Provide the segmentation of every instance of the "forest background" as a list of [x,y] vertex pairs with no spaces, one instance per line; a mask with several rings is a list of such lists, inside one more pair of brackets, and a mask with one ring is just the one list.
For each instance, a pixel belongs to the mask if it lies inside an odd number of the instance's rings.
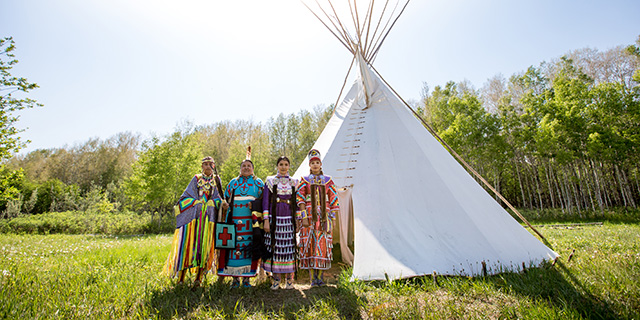
[[[451,82],[432,88],[423,84],[422,100],[411,103],[440,136],[516,207],[535,210],[555,209],[565,217],[581,217],[586,214],[602,214],[610,208],[636,208],[640,200],[640,37],[634,45],[617,47],[603,52],[593,49],[579,49],[507,77],[498,75],[490,79],[478,90],[469,82]],[[27,92],[37,88],[36,84],[12,75],[10,71],[17,61],[12,53],[15,48],[12,38],[4,38],[0,44],[0,57],[3,81],[0,90],[0,143],[0,221],[52,212],[64,212],[68,215],[95,214],[122,214],[157,217],[158,221],[173,218],[173,207],[189,181],[200,169],[200,158],[212,155],[224,185],[236,175],[247,146],[251,146],[256,175],[262,178],[275,173],[275,161],[280,154],[291,158],[292,172],[302,162],[332,114],[333,105],[316,107],[290,114],[279,114],[263,124],[249,120],[221,121],[198,127],[187,121],[179,122],[172,134],[142,139],[139,133],[123,132],[106,139],[89,139],[83,143],[62,148],[37,150],[21,155],[16,153],[29,142],[20,140],[20,131],[13,126],[18,119],[15,112],[25,108],[41,107],[36,101],[11,97],[15,91]]]

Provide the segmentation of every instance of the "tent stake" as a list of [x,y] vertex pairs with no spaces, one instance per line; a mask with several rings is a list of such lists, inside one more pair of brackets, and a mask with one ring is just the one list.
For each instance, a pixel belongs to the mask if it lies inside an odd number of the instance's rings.
[[569,256],[567,262],[570,262],[575,252],[575,249],[573,249],[571,254]]

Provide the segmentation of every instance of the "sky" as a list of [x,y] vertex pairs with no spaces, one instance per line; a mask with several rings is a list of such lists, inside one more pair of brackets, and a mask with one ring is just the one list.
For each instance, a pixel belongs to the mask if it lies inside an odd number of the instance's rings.
[[[95,138],[106,139],[120,132],[140,133],[143,137],[170,134],[185,120],[199,126],[223,121],[250,120],[265,124],[272,118],[335,103],[351,61],[350,53],[336,40],[299,0],[180,0],[0,0],[0,37],[12,36],[18,48],[14,52],[19,62],[10,72],[40,85],[28,95],[45,106],[21,111],[17,127],[25,130],[20,137],[31,142],[21,153],[41,149],[71,147]],[[469,81],[476,89],[496,75],[508,77],[577,49],[589,48],[605,51],[618,46],[634,44],[640,33],[640,1],[546,0],[412,0],[381,47],[374,66],[405,100],[419,101],[424,82],[432,89],[452,81]]]

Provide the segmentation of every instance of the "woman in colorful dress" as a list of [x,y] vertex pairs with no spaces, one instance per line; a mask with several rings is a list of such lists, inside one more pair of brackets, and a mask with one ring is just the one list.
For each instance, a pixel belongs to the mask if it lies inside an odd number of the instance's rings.
[[277,174],[266,178],[263,199],[263,213],[265,237],[265,244],[267,251],[271,253],[271,258],[265,260],[262,265],[264,270],[272,273],[273,280],[271,290],[277,290],[280,286],[281,282],[285,283],[285,289],[293,289],[293,278],[295,270],[296,230],[296,212],[295,197],[298,181],[289,176],[290,160],[285,156],[280,156],[276,162]]
[[332,225],[339,207],[337,191],[331,177],[323,174],[320,152],[313,148],[308,155],[310,170],[310,175],[302,177],[297,189],[297,203],[301,213],[303,227],[300,229],[299,268],[309,270],[311,286],[324,286],[323,271],[330,269],[332,258]]
[[221,188],[220,179],[214,172],[215,164],[212,157],[202,158],[202,173],[194,176],[180,198],[176,211],[176,225],[171,252],[166,262],[164,271],[172,277],[179,276],[178,283],[182,283],[187,271],[196,272],[196,278],[194,282],[194,286],[200,285],[202,275],[211,269],[215,258],[213,241],[214,235],[214,226],[218,210],[222,206],[225,210],[228,206],[220,197],[219,188]]
[[254,168],[253,163],[250,159],[250,153],[248,153],[248,158],[241,163],[240,175],[229,182],[225,191],[224,196],[229,203],[229,210],[226,215],[231,215],[230,219],[236,225],[236,244],[235,249],[229,250],[221,250],[218,266],[218,277],[232,276],[233,280],[231,286],[234,288],[240,287],[240,278],[242,278],[242,287],[251,287],[250,282],[250,278],[256,276],[256,272],[258,265],[259,257],[252,257],[251,250],[253,239],[252,202],[261,197],[264,184],[261,179],[254,176]]

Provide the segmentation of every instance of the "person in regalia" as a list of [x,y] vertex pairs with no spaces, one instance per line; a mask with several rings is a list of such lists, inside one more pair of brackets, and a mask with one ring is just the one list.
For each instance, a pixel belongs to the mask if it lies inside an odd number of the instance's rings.
[[262,265],[264,270],[271,273],[273,280],[271,290],[278,290],[282,281],[285,289],[294,289],[293,280],[296,267],[296,236],[297,207],[295,203],[296,191],[298,180],[289,176],[290,160],[285,156],[280,156],[276,164],[277,174],[266,178],[263,196],[263,215],[266,249],[270,254],[272,258],[265,259]]
[[236,242],[235,249],[225,250],[221,250],[218,266],[218,277],[232,276],[233,280],[231,286],[234,288],[240,287],[240,278],[242,278],[242,287],[251,287],[250,278],[255,277],[260,257],[253,257],[251,249],[253,246],[253,226],[252,207],[254,201],[262,196],[262,192],[264,185],[263,181],[254,175],[254,165],[250,158],[250,146],[247,153],[247,157],[241,164],[240,175],[230,181],[226,188],[224,195],[225,199],[229,202],[229,209],[224,221],[232,221],[235,225]]
[[312,149],[308,154],[310,174],[301,178],[300,182],[297,187],[297,204],[301,212],[302,224],[300,231],[299,258],[299,269],[308,269],[312,286],[325,286],[323,271],[331,268],[332,254],[332,231],[333,221],[339,209],[337,190],[331,177],[323,174],[320,151]]
[[197,174],[193,177],[180,198],[176,207],[176,225],[170,254],[165,264],[164,271],[172,277],[178,276],[178,283],[182,283],[188,270],[197,274],[193,286],[199,286],[203,274],[212,268],[215,258],[215,251],[213,243],[214,237],[214,226],[219,208],[225,209],[229,206],[221,199],[219,190],[221,186],[220,179],[215,173],[215,164],[213,158],[209,156],[202,159],[202,173]]

